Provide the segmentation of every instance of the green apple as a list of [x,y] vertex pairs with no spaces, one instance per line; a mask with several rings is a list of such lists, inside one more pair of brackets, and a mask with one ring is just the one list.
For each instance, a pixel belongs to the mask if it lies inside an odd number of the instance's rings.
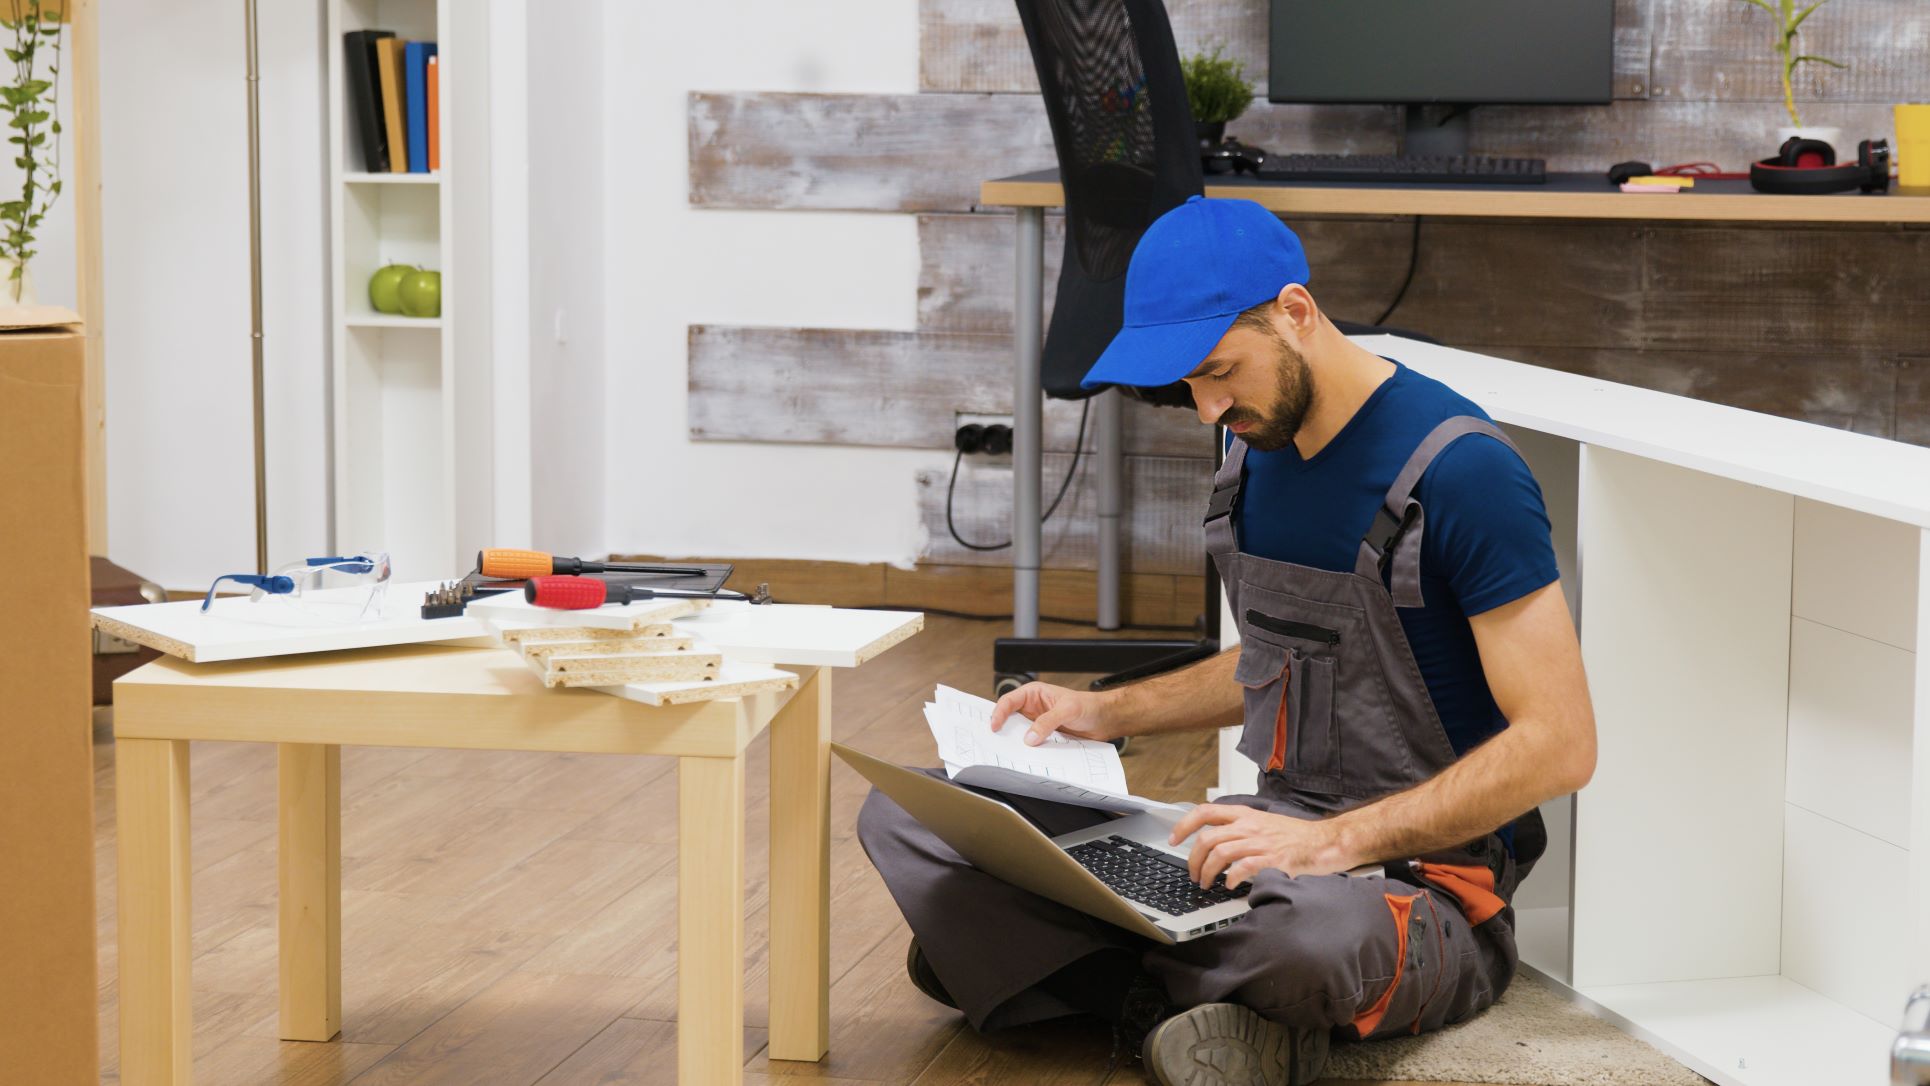
[[403,277],[399,285],[400,310],[404,315],[421,318],[431,318],[440,316],[440,272],[418,269]]
[[370,303],[377,312],[387,314],[399,314],[404,311],[397,289],[404,277],[417,270],[411,265],[392,264],[381,268],[372,275],[369,284]]

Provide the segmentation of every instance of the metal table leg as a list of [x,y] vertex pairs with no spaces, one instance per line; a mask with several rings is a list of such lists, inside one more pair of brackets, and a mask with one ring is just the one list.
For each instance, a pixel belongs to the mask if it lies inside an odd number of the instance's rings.
[[1121,578],[1122,558],[1121,519],[1123,514],[1124,466],[1123,431],[1123,395],[1116,389],[1109,389],[1096,398],[1094,406],[1097,416],[1095,451],[1097,465],[1097,626],[1104,630],[1115,630],[1121,626]]
[[1013,472],[1014,515],[1012,524],[1014,589],[1013,636],[1027,639],[1039,635],[1039,583],[1042,545],[1041,498],[1042,401],[1041,362],[1043,335],[1043,208],[1023,207],[1016,209],[1016,261]]

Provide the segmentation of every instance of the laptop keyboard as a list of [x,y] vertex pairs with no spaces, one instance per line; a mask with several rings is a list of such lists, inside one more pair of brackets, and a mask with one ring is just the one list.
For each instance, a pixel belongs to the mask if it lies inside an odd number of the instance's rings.
[[1186,859],[1116,835],[1077,844],[1067,849],[1068,854],[1110,888],[1127,899],[1177,916],[1247,896],[1250,882],[1235,889],[1227,889],[1222,875],[1211,888],[1202,888],[1190,879]]

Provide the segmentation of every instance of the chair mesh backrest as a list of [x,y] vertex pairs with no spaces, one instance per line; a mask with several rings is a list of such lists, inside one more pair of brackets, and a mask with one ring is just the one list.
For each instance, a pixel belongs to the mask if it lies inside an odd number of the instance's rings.
[[1052,130],[1066,196],[1067,232],[1064,259],[1042,365],[1047,394],[1064,397],[1089,395],[1077,383],[1117,331],[1123,318],[1124,277],[1135,245],[1152,220],[1202,190],[1200,160],[1177,51],[1164,7],[1158,0],[1017,0]]

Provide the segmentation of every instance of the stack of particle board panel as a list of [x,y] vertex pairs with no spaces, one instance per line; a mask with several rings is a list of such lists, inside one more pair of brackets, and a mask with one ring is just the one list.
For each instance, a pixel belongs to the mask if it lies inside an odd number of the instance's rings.
[[692,638],[676,635],[668,620],[694,612],[707,601],[653,601],[645,606],[578,612],[561,611],[535,612],[499,620],[499,633],[505,644],[517,650],[549,687],[609,686],[638,682],[701,682],[715,678],[722,664],[722,654],[697,649]]
[[734,697],[797,686],[795,673],[730,661],[714,648],[675,630],[670,621],[694,615],[710,605],[709,600],[658,600],[580,611],[564,611],[530,607],[518,596],[511,595],[472,604],[470,609],[494,623],[504,644],[516,649],[549,687],[590,687],[649,704],[674,704]]
[[[548,687],[607,686],[636,682],[699,681],[715,679],[724,660],[719,652],[696,649],[692,638],[660,635],[632,636],[554,636],[548,631],[505,631],[505,640],[513,644]],[[512,632],[521,634],[512,641],[507,634]]]

